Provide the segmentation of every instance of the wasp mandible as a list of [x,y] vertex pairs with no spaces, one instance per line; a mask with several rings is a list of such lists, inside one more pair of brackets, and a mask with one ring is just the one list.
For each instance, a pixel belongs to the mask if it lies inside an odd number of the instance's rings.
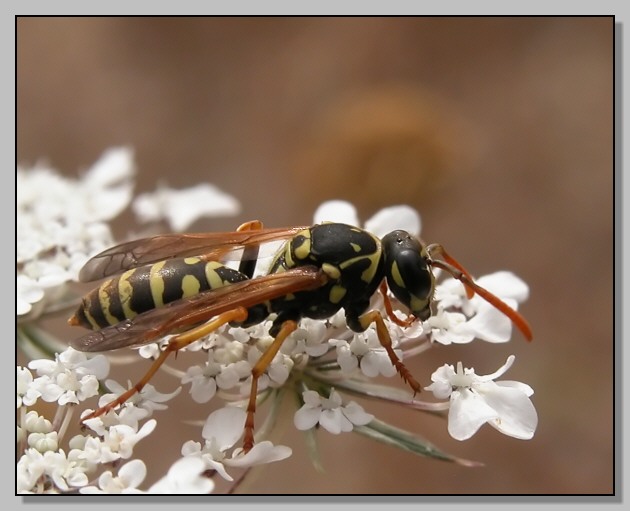
[[[236,231],[219,233],[168,234],[127,242],[106,250],[89,260],[80,272],[80,281],[92,281],[108,277],[100,286],[87,294],[68,324],[87,327],[93,331],[71,342],[71,346],[80,351],[97,352],[144,345],[173,334],[164,350],[137,384],[110,403],[94,411],[82,420],[99,416],[121,404],[141,390],[170,355],[226,324],[239,327],[255,325],[275,314],[270,333],[274,340],[253,367],[243,442],[243,451],[248,452],[254,445],[254,420],[258,382],[285,340],[297,328],[300,318],[327,319],[343,308],[348,328],[361,333],[374,323],[379,340],[402,379],[417,393],[422,388],[395,353],[382,313],[368,309],[372,295],[379,291],[384,295],[386,314],[398,324],[407,325],[416,319],[424,321],[431,316],[435,281],[432,268],[443,269],[462,282],[470,298],[476,293],[511,319],[529,341],[532,337],[530,327],[521,315],[490,292],[476,284],[467,271],[438,244],[426,245],[403,230],[392,231],[381,239],[366,230],[341,223],[323,223],[308,227],[266,229],[259,220],[242,224]],[[261,245],[278,240],[285,242],[273,257],[269,270],[265,275],[253,277]],[[388,289],[411,314],[405,321],[396,317],[388,297]],[[221,262],[230,252],[243,250],[237,270]]]

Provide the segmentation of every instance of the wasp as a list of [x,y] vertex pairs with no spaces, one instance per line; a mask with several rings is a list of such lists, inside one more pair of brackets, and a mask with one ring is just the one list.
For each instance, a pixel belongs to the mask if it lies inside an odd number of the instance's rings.
[[[533,336],[525,319],[496,296],[474,282],[469,273],[438,244],[426,244],[402,230],[393,231],[381,239],[366,230],[341,223],[323,223],[308,227],[264,228],[261,222],[252,220],[232,232],[212,233],[168,234],[126,242],[106,250],[87,261],[78,278],[86,282],[110,277],[85,296],[68,324],[85,326],[92,331],[72,341],[71,346],[80,351],[99,352],[144,345],[172,334],[166,346],[140,381],[112,402],[94,411],[82,420],[99,416],[113,409],[141,390],[170,355],[226,324],[239,327],[255,325],[274,315],[270,333],[274,340],[253,367],[243,442],[243,451],[248,452],[254,445],[254,422],[258,381],[288,336],[296,329],[301,318],[327,319],[343,308],[348,328],[361,333],[374,323],[379,340],[402,379],[417,393],[422,388],[395,353],[382,313],[369,307],[371,297],[377,292],[383,293],[386,315],[399,325],[408,325],[417,319],[423,321],[431,317],[435,280],[432,268],[442,268],[464,284],[470,298],[476,293],[511,319],[529,341]],[[254,277],[260,246],[275,241],[283,242],[264,275]],[[387,290],[411,313],[405,320],[394,314]],[[241,252],[238,270],[221,262],[237,250]]]

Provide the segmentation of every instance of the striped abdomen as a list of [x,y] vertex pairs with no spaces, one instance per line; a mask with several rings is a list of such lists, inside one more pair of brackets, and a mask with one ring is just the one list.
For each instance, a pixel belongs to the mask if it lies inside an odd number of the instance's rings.
[[97,329],[116,324],[126,319],[131,319],[139,314],[177,300],[195,295],[202,291],[219,288],[248,278],[243,274],[214,261],[208,262],[196,257],[187,257],[168,260],[130,270],[114,278],[107,280],[83,298],[82,303],[74,317],[76,323],[91,329]]

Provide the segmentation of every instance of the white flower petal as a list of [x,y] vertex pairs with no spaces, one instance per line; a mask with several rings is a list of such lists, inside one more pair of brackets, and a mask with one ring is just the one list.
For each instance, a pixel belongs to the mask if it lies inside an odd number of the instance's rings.
[[495,410],[497,417],[489,423],[504,434],[520,439],[531,439],[536,429],[538,420],[537,413],[534,406],[527,395],[519,389],[511,387],[500,386],[491,381],[476,389],[482,395],[484,400],[491,408]]
[[390,207],[383,208],[365,222],[365,229],[379,237],[382,237],[395,230],[404,230],[413,236],[419,236],[421,228],[421,222],[420,217],[416,210],[406,205],[398,205]]
[[294,424],[297,429],[304,431],[310,429],[316,425],[319,421],[321,413],[321,408],[311,408],[305,405],[299,409],[295,412],[294,417]]
[[349,202],[341,200],[331,200],[321,204],[317,209],[314,215],[314,223],[317,224],[328,221],[333,222],[343,223],[355,226],[360,226],[360,224],[355,207]]
[[534,394],[534,390],[528,385],[524,383],[516,381],[508,380],[503,380],[495,382],[498,386],[502,386],[515,388],[519,390],[529,397]]
[[476,280],[478,284],[494,294],[504,299],[510,298],[515,300],[520,303],[526,301],[529,295],[529,288],[525,282],[513,273],[508,271],[499,271],[492,274],[483,276]]
[[205,423],[202,433],[203,438],[209,440],[214,439],[219,450],[223,451],[233,446],[243,434],[246,417],[246,411],[240,408],[227,406],[211,413]]
[[[484,302],[479,304],[477,314],[466,322],[466,326],[470,331],[474,333],[474,337],[488,342],[501,343],[510,341],[512,331],[512,322],[506,315],[488,303]],[[506,299],[506,303],[510,304]]]
[[351,422],[344,416],[340,408],[336,408],[322,411],[319,421],[320,425],[329,432],[333,434],[339,434],[342,432],[352,431],[353,427]]
[[203,183],[196,186],[180,190],[175,190],[167,188],[162,188],[153,193],[140,194],[133,203],[133,210],[142,222],[155,221],[164,218],[168,221],[172,229],[179,232],[186,230],[195,221],[205,216],[224,216],[235,215],[240,212],[240,203],[233,197],[223,192],[216,187],[208,183]]
[[369,423],[374,419],[374,415],[365,412],[365,410],[357,403],[352,401],[343,408],[343,414],[355,425],[364,425]]
[[448,418],[448,430],[450,435],[457,440],[465,440],[473,436],[483,424],[497,416],[496,412],[490,407],[477,395],[467,389],[452,392]]
[[250,451],[246,454],[239,453],[234,458],[224,460],[225,464],[232,467],[246,467],[273,462],[288,458],[292,454],[292,450],[288,447],[284,446],[275,446],[269,441],[263,441],[254,445]]
[[130,461],[121,467],[118,472],[118,477],[125,483],[125,487],[136,488],[143,482],[147,472],[146,467],[143,461],[138,459]]
[[167,474],[149,489],[149,493],[168,494],[206,494],[211,492],[214,488],[214,482],[210,479],[202,475],[206,468],[205,462],[199,458],[194,456],[188,456],[181,458],[172,465]]

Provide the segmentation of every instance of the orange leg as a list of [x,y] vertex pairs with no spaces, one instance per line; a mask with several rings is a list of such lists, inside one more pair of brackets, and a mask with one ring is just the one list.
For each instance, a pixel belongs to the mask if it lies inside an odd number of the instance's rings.
[[395,315],[393,309],[388,293],[388,289],[387,284],[384,279],[380,286],[380,291],[383,297],[385,309],[389,318],[397,325],[403,327],[407,327],[411,325],[416,319],[413,315],[409,315],[406,319],[402,320]]
[[359,318],[360,323],[365,330],[373,323],[375,323],[378,337],[381,344],[386,351],[392,363],[403,380],[411,387],[415,394],[421,391],[421,386],[413,377],[402,361],[398,358],[393,349],[391,338],[381,314],[377,311],[369,311]]
[[290,320],[286,320],[282,325],[272,344],[267,349],[253,367],[251,372],[252,380],[246,418],[243,446],[243,450],[246,454],[253,447],[254,441],[254,417],[256,409],[256,402],[258,387],[258,380],[270,364],[284,342],[288,336],[297,329],[297,322]]
[[246,320],[248,313],[246,308],[239,307],[221,314],[209,321],[199,326],[172,338],[165,349],[153,363],[147,372],[140,381],[113,401],[102,407],[96,410],[82,419],[82,421],[100,416],[106,413],[124,403],[134,395],[140,392],[166,360],[171,353],[176,352],[197,340],[214,331],[223,325],[233,321],[240,322]]

